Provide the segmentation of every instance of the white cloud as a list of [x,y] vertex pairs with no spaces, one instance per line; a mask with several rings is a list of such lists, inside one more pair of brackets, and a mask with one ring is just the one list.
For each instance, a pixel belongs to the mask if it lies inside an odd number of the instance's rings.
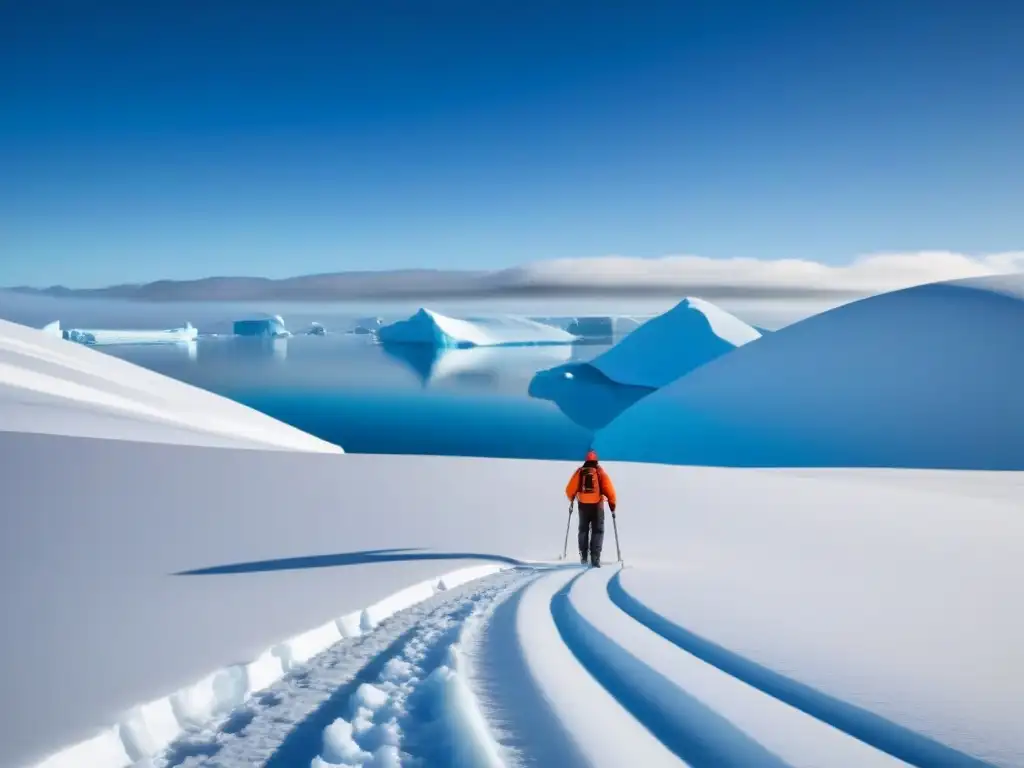
[[612,287],[655,290],[668,288],[713,287],[741,291],[767,290],[820,293],[836,292],[873,293],[939,281],[1024,271],[1024,250],[977,256],[945,251],[922,251],[905,253],[880,253],[861,256],[847,265],[833,266],[806,260],[762,260],[751,258],[716,259],[686,255],[647,259],[617,256],[555,260],[528,264],[491,275],[486,281],[495,289],[534,286],[549,288],[563,286],[567,289]]

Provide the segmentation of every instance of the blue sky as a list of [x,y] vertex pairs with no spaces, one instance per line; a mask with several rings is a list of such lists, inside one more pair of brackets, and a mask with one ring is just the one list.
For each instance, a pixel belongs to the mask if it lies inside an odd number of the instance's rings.
[[864,252],[937,249],[979,253],[1019,248],[1024,240],[1024,47],[1020,43],[1024,6],[1011,0],[975,3],[934,0],[828,2],[510,2],[389,0],[66,2],[37,0],[0,5],[0,283],[83,286],[218,274],[290,275],[325,271],[411,267],[496,268],[550,258],[691,253],[712,257],[803,258],[838,264]]

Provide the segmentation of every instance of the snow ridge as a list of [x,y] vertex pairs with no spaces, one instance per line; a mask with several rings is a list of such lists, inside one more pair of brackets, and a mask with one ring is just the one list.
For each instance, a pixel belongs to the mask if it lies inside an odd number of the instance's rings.
[[267,650],[252,661],[216,671],[199,681],[169,695],[133,708],[112,727],[89,739],[61,750],[37,764],[37,768],[71,768],[87,765],[91,768],[124,768],[145,759],[154,759],[185,733],[224,717],[288,674],[300,669],[310,660],[342,640],[373,632],[379,624],[394,615],[438,594],[509,569],[508,565],[481,565],[460,569],[412,586],[360,611],[347,614],[287,640]]

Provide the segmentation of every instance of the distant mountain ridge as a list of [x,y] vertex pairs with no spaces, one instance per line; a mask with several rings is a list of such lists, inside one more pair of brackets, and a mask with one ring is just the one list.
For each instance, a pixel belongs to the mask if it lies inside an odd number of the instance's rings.
[[412,269],[381,271],[352,271],[306,275],[280,279],[244,276],[219,276],[188,280],[160,280],[146,283],[122,284],[101,288],[74,289],[59,285],[42,288],[19,286],[8,289],[18,293],[59,297],[85,297],[130,299],[144,301],[242,301],[265,300],[290,301],[371,300],[415,298],[425,300],[469,298],[572,296],[609,297],[677,297],[681,294],[698,294],[710,299],[735,298],[767,298],[865,295],[863,290],[792,285],[730,285],[699,278],[643,281],[624,275],[621,281],[610,280],[607,275],[591,274],[585,266],[576,273],[555,274],[519,267],[497,271]]

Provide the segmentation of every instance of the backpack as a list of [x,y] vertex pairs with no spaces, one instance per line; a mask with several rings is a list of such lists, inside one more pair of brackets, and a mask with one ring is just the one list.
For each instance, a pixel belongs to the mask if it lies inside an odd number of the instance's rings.
[[587,467],[585,466],[580,469],[578,495],[581,502],[588,503],[594,503],[601,500],[601,492],[598,471],[597,467]]

